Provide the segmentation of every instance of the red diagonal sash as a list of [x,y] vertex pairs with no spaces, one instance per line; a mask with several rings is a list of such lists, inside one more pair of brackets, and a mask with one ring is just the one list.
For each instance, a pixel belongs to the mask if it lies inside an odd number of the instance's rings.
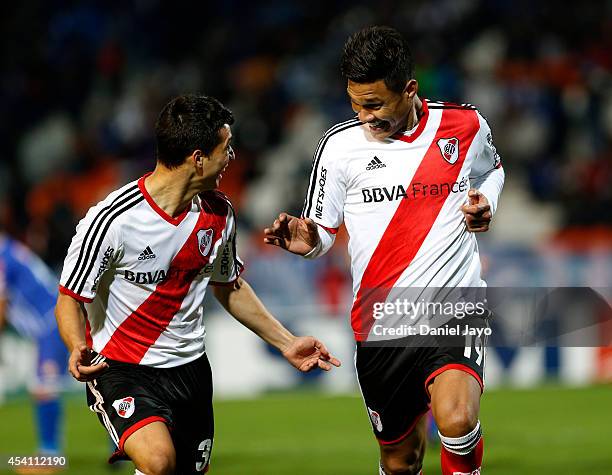
[[115,331],[101,352],[106,358],[132,363],[139,363],[149,349],[165,330],[175,315],[179,311],[193,281],[200,271],[209,261],[212,251],[205,257],[200,252],[197,234],[199,230],[210,228],[214,229],[212,250],[216,242],[222,238],[222,232],[226,223],[226,217],[225,213],[210,214],[201,212],[197,222],[190,235],[170,264],[166,279],[158,284],[156,288],[139,307],[128,316]]
[[[369,261],[361,280],[360,287],[351,312],[351,322],[356,339],[360,341],[366,340],[374,320],[372,316],[374,302],[384,302],[395,283],[413,260],[430,231],[448,196],[444,194],[429,194],[423,197],[410,195],[402,200]],[[453,183],[457,180],[468,150],[479,128],[479,122],[475,110],[443,109],[440,125],[428,149],[407,190],[412,190],[414,185],[436,183]],[[443,158],[437,143],[439,138],[459,138],[459,157],[455,163],[451,164]]]

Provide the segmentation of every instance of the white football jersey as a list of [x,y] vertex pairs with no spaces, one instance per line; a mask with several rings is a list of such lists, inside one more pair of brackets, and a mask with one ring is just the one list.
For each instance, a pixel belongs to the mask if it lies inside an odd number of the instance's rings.
[[[401,287],[462,287],[483,286],[476,236],[467,230],[461,207],[468,201],[468,191],[502,165],[492,142],[489,126],[473,106],[434,102],[423,100],[423,114],[414,130],[397,134],[383,141],[373,140],[367,126],[355,118],[334,126],[320,140],[314,157],[311,178],[303,213],[333,234],[344,221],[350,238],[349,244],[354,300],[350,319],[357,340],[366,340],[372,322],[360,317],[365,311],[371,315],[370,309],[364,309],[364,300],[368,291]],[[495,208],[498,198],[484,193]]]
[[243,266],[236,254],[236,226],[234,212],[230,203],[222,193],[211,190],[193,198],[190,208],[174,219],[155,204],[144,185],[146,175],[139,180],[127,184],[90,209],[78,225],[66,257],[60,281],[60,291],[85,303],[87,342],[95,351],[113,360],[157,367],[173,367],[195,360],[204,353],[205,326],[203,320],[203,302],[208,284],[227,284],[238,278]]

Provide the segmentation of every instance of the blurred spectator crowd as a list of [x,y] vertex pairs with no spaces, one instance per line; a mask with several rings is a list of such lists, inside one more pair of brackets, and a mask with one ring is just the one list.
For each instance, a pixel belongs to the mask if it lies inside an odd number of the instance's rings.
[[[580,229],[577,240],[585,239],[584,228],[594,230],[612,247],[612,3],[603,1],[565,2],[513,0],[357,1],[248,1],[194,2],[151,0],[117,1],[28,1],[5,4],[1,22],[0,131],[0,194],[2,221],[8,231],[25,241],[55,269],[59,268],[75,226],[88,207],[116,187],[154,167],[153,124],[162,105],[173,95],[191,92],[215,95],[230,107],[236,116],[234,131],[237,157],[221,185],[237,206],[244,238],[260,254],[261,230],[282,209],[299,215],[309,176],[312,154],[320,135],[334,123],[352,116],[337,63],[346,36],[366,24],[389,24],[404,32],[412,45],[422,97],[475,104],[488,119],[507,174],[507,186],[502,207],[510,223],[495,239],[518,241],[530,235],[523,230],[535,221],[551,223],[543,235],[548,239]],[[332,256],[332,264],[324,269],[327,281],[342,286],[342,257]]]

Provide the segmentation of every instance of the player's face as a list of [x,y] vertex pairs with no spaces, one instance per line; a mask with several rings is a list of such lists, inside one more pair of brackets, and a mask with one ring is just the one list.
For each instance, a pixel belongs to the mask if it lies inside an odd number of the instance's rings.
[[231,143],[232,135],[230,126],[226,124],[219,130],[219,135],[221,140],[212,152],[210,158],[210,174],[214,179],[217,187],[219,185],[224,173],[228,166],[230,161],[235,158],[234,152]]
[[347,90],[353,110],[357,113],[360,121],[368,125],[369,131],[376,140],[383,140],[406,128],[409,116],[413,109],[414,99],[416,92],[416,81],[412,80],[408,82],[406,88],[400,93],[389,90],[382,79],[372,83],[357,83],[349,80]]

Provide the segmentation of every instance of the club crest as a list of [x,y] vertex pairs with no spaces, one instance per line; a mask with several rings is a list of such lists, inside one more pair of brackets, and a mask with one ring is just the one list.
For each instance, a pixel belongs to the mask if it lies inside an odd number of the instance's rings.
[[118,415],[123,418],[128,418],[134,413],[135,409],[135,401],[133,397],[128,396],[120,399],[115,400],[112,405],[115,409]]
[[451,164],[455,164],[459,157],[459,140],[455,137],[450,138],[442,138],[437,141],[437,144],[444,159]]
[[381,418],[378,412],[371,410],[368,406],[368,410],[372,423],[378,432],[382,432],[383,428]]
[[212,245],[213,237],[214,232],[212,228],[209,228],[204,230],[200,230],[197,232],[198,246],[200,252],[205,258],[209,253]]

